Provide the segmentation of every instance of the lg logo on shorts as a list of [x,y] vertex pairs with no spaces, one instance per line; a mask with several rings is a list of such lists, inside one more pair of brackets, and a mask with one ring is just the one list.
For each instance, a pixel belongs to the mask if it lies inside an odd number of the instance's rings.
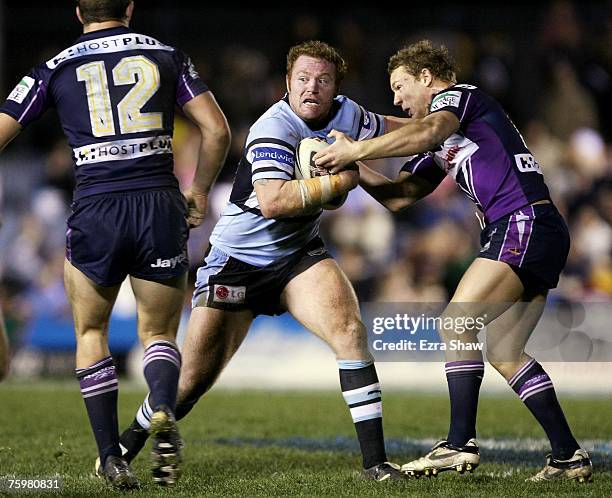
[[216,302],[239,304],[244,303],[246,291],[246,286],[236,286],[214,285],[214,296],[213,301]]

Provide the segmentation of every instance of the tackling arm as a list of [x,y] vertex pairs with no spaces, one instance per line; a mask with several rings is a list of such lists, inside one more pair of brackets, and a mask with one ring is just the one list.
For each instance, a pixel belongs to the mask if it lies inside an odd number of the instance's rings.
[[191,187],[185,194],[189,207],[189,223],[191,227],[197,227],[202,223],[207,211],[208,195],[225,161],[231,140],[231,134],[226,118],[211,92],[206,92],[195,97],[183,106],[183,110],[189,119],[199,128],[201,139],[197,166]]
[[364,190],[380,203],[392,212],[397,212],[402,211],[430,193],[437,187],[425,179],[418,176],[402,170],[394,181],[390,179],[378,172],[374,171],[361,162],[358,163],[360,174],[360,184]]
[[410,119],[404,124],[398,127],[399,122],[397,117],[394,121],[388,121],[394,130],[379,137],[360,141],[354,141],[343,133],[333,130],[329,136],[336,138],[334,143],[316,154],[314,158],[317,166],[327,168],[334,172],[339,171],[351,163],[360,160],[394,157],[409,156],[428,151],[446,140],[450,135],[458,130],[460,123],[455,115],[447,111],[440,111],[431,114],[421,119]]
[[262,214],[267,219],[300,216],[310,214],[320,210],[322,206],[334,198],[356,187],[358,183],[359,176],[356,171],[343,171],[336,175],[319,176],[304,180],[292,180],[262,179],[255,182],[254,186]]

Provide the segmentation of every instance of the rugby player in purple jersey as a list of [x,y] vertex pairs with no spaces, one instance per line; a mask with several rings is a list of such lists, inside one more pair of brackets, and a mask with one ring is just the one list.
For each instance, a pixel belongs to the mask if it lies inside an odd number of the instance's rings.
[[[154,407],[150,432],[153,437],[153,480],[162,485],[173,485],[180,473],[180,441],[174,415],[181,358],[175,340],[185,295],[189,227],[200,225],[206,213],[208,194],[226,157],[231,135],[224,115],[186,54],[149,36],[132,31],[128,26],[135,6],[131,0],[77,0],[76,14],[83,27],[83,33],[73,44],[23,77],[0,108],[0,151],[26,126],[41,116],[48,107],[55,107],[73,153],[77,185],[68,223],[64,280],[73,315],[77,339],[76,372],[99,452],[96,473],[121,490],[139,486],[121,453],[117,421],[117,377],[107,338],[110,314],[122,282],[128,276],[137,301],[138,333],[145,350],[143,367]],[[198,164],[192,186],[183,198],[173,171],[172,141],[175,106],[179,106],[201,132]]]
[[[569,234],[564,221],[552,202],[540,168],[515,126],[497,102],[475,86],[456,83],[456,68],[446,49],[424,40],[401,49],[390,58],[388,69],[395,103],[413,120],[401,128],[379,137],[358,142],[335,130],[330,133],[336,142],[315,156],[316,164],[335,172],[355,161],[388,157],[414,156],[404,165],[396,180],[392,180],[360,164],[360,185],[391,211],[402,210],[434,190],[447,174],[452,176],[461,190],[476,204],[483,216],[482,249],[462,278],[443,317],[469,317],[476,323],[487,323],[487,360],[506,379],[546,432],[552,448],[545,467],[530,480],[573,479],[584,481],[592,478],[592,465],[588,454],[575,440],[558,401],[551,380],[538,362],[525,353],[524,348],[542,313],[549,289],[556,287],[569,250]],[[447,438],[437,443],[426,456],[403,465],[402,470],[411,474],[433,475],[444,470],[472,471],[480,462],[475,426],[479,391],[485,369],[481,350],[447,351],[446,373],[450,395],[451,419]],[[444,341],[460,339],[464,343],[477,342],[476,329],[462,334],[450,327],[439,331]],[[454,320],[442,320],[450,325]]]

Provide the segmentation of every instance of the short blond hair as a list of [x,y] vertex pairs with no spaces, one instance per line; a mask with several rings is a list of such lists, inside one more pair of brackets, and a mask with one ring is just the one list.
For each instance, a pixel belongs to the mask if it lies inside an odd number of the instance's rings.
[[413,76],[417,77],[422,69],[428,68],[434,77],[447,81],[456,82],[456,76],[457,68],[455,62],[449,53],[447,48],[443,45],[436,47],[428,40],[422,40],[405,47],[401,49],[389,58],[388,69],[389,74],[399,67],[404,67],[408,73]]

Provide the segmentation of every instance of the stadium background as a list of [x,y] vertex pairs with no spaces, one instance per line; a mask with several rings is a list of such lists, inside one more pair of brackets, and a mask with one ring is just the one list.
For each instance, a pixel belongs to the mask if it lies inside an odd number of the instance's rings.
[[[180,7],[156,1],[138,1],[132,27],[189,52],[227,116],[233,133],[232,149],[214,192],[208,222],[190,235],[190,263],[193,271],[200,264],[210,231],[228,197],[234,170],[249,126],[270,104],[282,97],[285,87],[285,55],[289,46],[307,39],[322,39],[336,46],[349,63],[349,73],[340,90],[373,111],[394,114],[386,69],[387,57],[407,42],[426,37],[447,45],[460,64],[459,81],[478,85],[499,99],[516,123],[542,167],[555,202],[569,222],[572,238],[572,252],[559,286],[551,295],[552,303],[610,303],[612,299],[612,112],[612,16],[609,2],[468,3],[397,7],[397,3],[375,8],[209,8],[182,1]],[[0,156],[3,227],[0,233],[0,296],[14,354],[13,377],[72,376],[74,340],[62,280],[65,226],[73,183],[71,155],[52,110],[30,127]],[[339,211],[326,213],[322,225],[323,235],[363,302],[434,302],[447,300],[477,250],[479,228],[472,205],[448,178],[433,195],[401,215],[391,216],[357,188]],[[337,370],[332,354],[286,316],[279,319],[258,319],[246,343],[220,381],[226,387],[337,388]],[[70,2],[21,2],[0,0],[0,93],[5,96],[30,67],[57,54],[81,33]],[[135,345],[135,306],[128,286],[120,294],[111,327],[111,342],[122,372],[138,379],[141,352]],[[381,364],[381,378],[387,387],[432,390],[446,389],[441,363]],[[551,373],[561,392],[586,390],[610,395],[609,364],[571,364],[553,366]],[[174,148],[177,174],[183,187],[189,184],[197,148],[197,133],[179,116],[176,123]],[[489,388],[508,389],[495,375],[487,375]],[[602,381],[585,383],[577,372]],[[398,163],[387,172],[394,176]],[[185,319],[190,306],[186,295]]]

